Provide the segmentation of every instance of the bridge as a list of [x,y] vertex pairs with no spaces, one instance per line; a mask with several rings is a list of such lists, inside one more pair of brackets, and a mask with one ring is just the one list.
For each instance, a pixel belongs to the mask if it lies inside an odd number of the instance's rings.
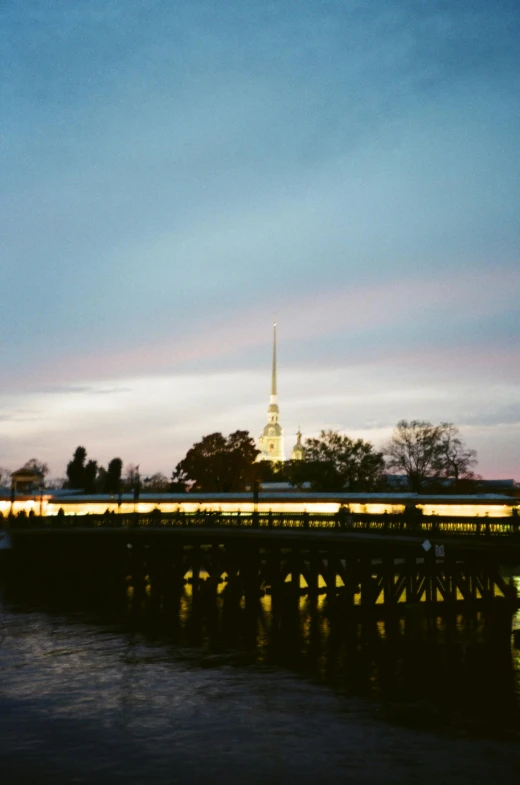
[[160,605],[189,588],[194,599],[225,594],[250,604],[265,594],[291,603],[303,596],[314,602],[321,594],[346,617],[364,610],[378,615],[407,613],[414,606],[431,615],[447,615],[466,610],[482,609],[494,619],[498,609],[505,630],[518,603],[514,587],[503,578],[500,565],[520,563],[520,529],[518,516],[499,518],[440,516],[423,516],[412,510],[402,515],[354,515],[342,508],[335,514],[254,512],[249,514],[200,511],[163,514],[158,509],[149,514],[116,514],[13,518],[8,529],[13,545],[9,569],[19,577],[63,586],[76,583],[103,585],[105,593],[129,591],[137,598],[153,597]]

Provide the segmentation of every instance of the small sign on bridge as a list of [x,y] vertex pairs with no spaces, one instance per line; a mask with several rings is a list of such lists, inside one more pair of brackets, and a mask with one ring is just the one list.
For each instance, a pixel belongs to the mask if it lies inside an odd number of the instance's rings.
[[[445,547],[443,544],[437,545],[434,546],[435,550],[435,558],[445,558]],[[422,548],[427,552],[429,552],[433,546],[427,538],[422,544]]]

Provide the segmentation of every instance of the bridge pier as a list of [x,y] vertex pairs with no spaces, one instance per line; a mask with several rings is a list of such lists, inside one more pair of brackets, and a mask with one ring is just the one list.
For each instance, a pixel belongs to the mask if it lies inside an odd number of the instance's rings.
[[130,580],[129,584],[132,588],[132,604],[135,608],[144,601],[146,594],[145,578],[147,573],[146,568],[146,559],[144,549],[133,544],[129,551],[128,568],[128,572]]
[[200,545],[198,543],[191,546],[190,560],[192,575],[190,580],[192,588],[193,601],[195,602],[199,599],[201,578],[200,579],[201,557]]
[[260,564],[259,555],[257,549],[248,549],[242,554],[240,571],[242,587],[246,603],[246,607],[252,607],[256,608],[260,597]]
[[307,597],[310,604],[314,607],[316,604],[319,592],[319,565],[320,561],[318,555],[314,550],[306,554],[306,568],[304,572],[304,576],[307,584]]
[[395,611],[395,607],[397,603],[395,588],[396,581],[394,557],[392,553],[383,558],[383,567],[384,571],[383,580],[383,592],[385,608],[391,613]]
[[[436,635],[434,619],[441,614],[445,619],[445,636],[455,638],[455,615],[464,609],[470,614],[481,610],[486,614],[488,637],[504,650],[511,642],[510,622],[515,600],[499,571],[499,550],[469,538],[452,546],[448,542],[444,558],[437,558],[433,547],[426,555],[419,539],[389,533],[363,538],[335,529],[317,532],[311,527],[297,531],[275,527],[232,531],[232,527],[202,525],[166,527],[163,520],[160,527],[138,528],[96,527],[77,529],[69,522],[68,528],[13,532],[14,546],[9,572],[49,592],[88,592],[97,596],[99,603],[120,595],[127,579],[133,590],[133,605],[137,612],[149,606],[154,613],[175,612],[180,606],[186,575],[191,571],[191,592],[194,606],[201,603],[208,618],[215,618],[222,575],[227,572],[227,584],[223,592],[222,613],[240,613],[243,596],[248,617],[254,618],[263,592],[270,594],[275,622],[295,626],[302,596],[306,594],[309,612],[317,607],[319,594],[326,593],[326,615],[334,629],[348,635],[354,620],[365,611],[375,618],[386,618],[386,629],[392,629],[393,619],[403,615],[406,634],[413,638],[428,630]],[[301,576],[305,577],[306,588],[299,587]]]

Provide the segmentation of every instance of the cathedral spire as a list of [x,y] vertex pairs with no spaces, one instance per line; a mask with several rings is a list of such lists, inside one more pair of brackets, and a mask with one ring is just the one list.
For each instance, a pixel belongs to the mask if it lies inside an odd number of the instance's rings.
[[277,368],[276,345],[276,330],[277,326],[276,321],[274,321],[273,328],[273,346],[272,369],[271,394],[270,403],[277,403]]
[[277,400],[277,324],[275,319],[273,326],[272,374],[271,379],[271,392],[267,415],[267,423],[263,430],[258,443],[260,451],[259,460],[281,461],[285,460],[284,454],[283,429],[279,422],[279,408]]

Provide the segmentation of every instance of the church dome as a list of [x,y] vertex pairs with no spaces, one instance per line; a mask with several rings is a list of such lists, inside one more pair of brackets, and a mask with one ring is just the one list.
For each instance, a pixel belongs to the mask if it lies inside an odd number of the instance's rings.
[[297,441],[292,450],[291,456],[291,460],[305,460],[305,449],[301,442],[302,435],[299,429],[297,435]]
[[269,423],[264,427],[263,432],[264,437],[281,437],[283,432],[282,427],[276,422],[272,422],[274,423]]

